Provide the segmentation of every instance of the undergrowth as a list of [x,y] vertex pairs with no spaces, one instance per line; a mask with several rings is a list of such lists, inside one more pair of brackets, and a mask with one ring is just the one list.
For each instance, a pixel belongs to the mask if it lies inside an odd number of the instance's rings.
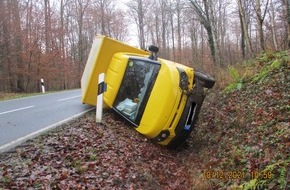
[[223,178],[215,173],[207,176],[210,184],[207,189],[235,189],[239,190],[266,189],[290,189],[290,117],[290,53],[286,51],[273,53],[269,52],[261,55],[257,58],[234,67],[229,67],[229,72],[232,78],[232,80],[221,93],[212,93],[207,96],[206,101],[203,105],[203,111],[200,116],[200,122],[193,139],[204,142],[204,146],[200,147],[199,154],[202,160],[202,172],[214,172],[218,171],[229,178]]
[[249,82],[254,83],[259,83],[263,81],[267,76],[276,71],[280,69],[279,68],[287,66],[290,60],[290,58],[288,54],[288,51],[281,51],[283,52],[278,52],[274,53],[272,52],[264,53],[257,57],[256,59],[247,61],[241,65],[235,66],[236,67],[230,66],[228,70],[232,78],[232,82],[231,83],[227,85],[223,92],[227,93],[232,91],[235,90],[241,90],[244,84]]

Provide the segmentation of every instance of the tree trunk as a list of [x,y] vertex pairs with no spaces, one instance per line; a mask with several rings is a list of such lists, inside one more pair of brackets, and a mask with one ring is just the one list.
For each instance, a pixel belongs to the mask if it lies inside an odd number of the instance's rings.
[[106,31],[105,30],[105,10],[104,1],[102,0],[98,2],[100,3],[101,18],[101,34],[103,35],[107,35]]
[[15,78],[15,69],[11,59],[12,56],[11,55],[12,49],[11,51],[10,36],[10,32],[11,24],[10,26],[11,14],[11,7],[9,3],[1,1],[0,5],[3,10],[5,17],[1,18],[2,19],[6,18],[5,19],[1,24],[2,24],[2,28],[1,28],[3,36],[2,38],[3,40],[3,44],[2,48],[3,52],[3,57],[2,59],[4,63],[6,72],[4,72],[5,76],[3,78],[4,82],[6,77],[7,78],[6,80],[8,83],[7,87],[9,92],[13,92],[16,91]]
[[260,0],[255,0],[256,2],[255,8],[256,12],[257,19],[257,23],[259,38],[259,46],[260,50],[264,50],[263,51],[265,50],[264,45],[263,29],[262,26],[263,23],[261,10]]
[[243,31],[245,39],[247,50],[247,52],[250,56],[251,55],[253,51],[252,50],[252,46],[248,31],[248,26],[246,20],[245,10],[242,4],[242,1],[241,0],[237,0],[238,4],[239,11],[241,24]]
[[64,0],[61,0],[60,5],[60,23],[61,27],[60,44],[62,65],[63,75],[63,89],[67,89],[67,78],[66,63],[65,46],[65,35],[64,18]]
[[205,42],[204,37],[204,26],[203,28],[201,24],[200,26],[201,34],[201,62],[205,61],[204,60],[204,55],[205,53],[204,48],[205,50],[204,45],[204,40]]
[[[84,15],[86,10],[90,3],[91,2],[87,0],[83,2],[82,0],[78,0],[78,13],[77,18],[78,16],[78,43],[77,47],[78,51],[78,70],[77,75],[78,73],[78,78],[81,79],[82,72],[85,62],[85,53],[86,49],[85,47],[84,36],[83,32],[84,28],[83,23],[84,25]],[[80,81],[79,79],[78,85],[80,88]]]
[[44,14],[45,18],[45,43],[46,53],[48,53],[49,52],[51,47],[50,46],[50,40],[51,40],[50,36],[51,30],[50,13],[50,0],[44,0],[44,5],[45,5],[44,9],[46,10],[44,10],[45,16]]
[[275,16],[276,18],[275,14],[275,10],[274,5],[272,0],[271,1],[271,7],[270,14],[271,12],[270,16],[271,28],[272,35],[273,45],[275,50],[278,50],[278,46],[277,41],[276,32],[275,19],[276,21]]
[[196,1],[192,0],[190,0],[191,4],[193,5],[193,9],[194,9],[197,15],[198,16],[201,23],[203,25],[207,32],[209,46],[211,51],[211,55],[214,65],[216,65],[217,64],[216,53],[214,38],[212,30],[211,20],[210,19],[209,12],[209,8],[207,0],[203,0],[204,11],[201,7]]
[[181,37],[181,9],[180,0],[178,0],[177,5],[177,27],[178,43],[178,52],[177,61],[180,62],[181,62],[182,52]]
[[267,12],[267,8],[269,0],[266,1],[266,3],[264,13],[262,13],[261,9],[261,5],[260,0],[255,0],[256,4],[255,2],[255,9],[257,17],[257,22],[259,37],[259,46],[260,50],[265,50],[264,38],[263,29],[263,24],[266,12]]
[[286,10],[286,15],[288,26],[288,49],[290,49],[290,1],[289,3],[290,0],[285,0]]
[[144,10],[142,0],[138,0],[138,20],[139,26],[138,24],[139,30],[139,41],[140,47],[141,49],[145,49],[146,48],[145,43],[145,39],[144,26],[145,28],[144,23]]
[[160,44],[159,29],[159,20],[158,15],[160,14],[155,14],[154,18],[155,26],[155,30],[156,40],[156,44],[153,45],[157,45],[159,48]]
[[207,32],[208,36],[208,42],[210,47],[211,53],[211,55],[213,59],[214,64],[216,65],[217,63],[216,50],[214,38],[212,27],[211,23],[213,22],[210,20],[209,9],[208,1],[207,0],[203,0],[205,12],[206,22],[203,24],[206,26],[204,26]]
[[168,59],[167,50],[166,52],[167,46],[166,38],[167,26],[166,9],[166,5],[164,0],[160,0],[161,2],[160,1],[161,11],[160,9],[161,13],[161,19],[162,35],[161,33],[162,37],[162,45],[161,52],[163,57],[167,59]]
[[[127,5],[130,9],[129,14],[133,17],[137,26],[138,35],[139,45],[141,49],[145,49],[146,48],[145,39],[145,28],[146,26],[145,17],[147,13],[149,5],[147,1],[145,5],[145,2],[141,0],[133,0],[129,2],[128,3]],[[157,18],[158,14],[155,14],[155,21]],[[158,35],[157,37],[157,43],[158,41]],[[157,28],[156,30],[158,30]]]
[[154,18],[155,22],[155,30],[156,38],[157,46],[160,47],[160,38],[159,27],[159,23],[158,14],[159,13],[155,14],[155,20]]
[[11,1],[13,2],[12,7],[13,5],[13,12],[15,28],[15,49],[16,53],[17,69],[17,91],[20,92],[25,92],[24,83],[24,67],[22,57],[22,35],[20,19],[19,8],[19,2],[16,0],[15,1]]
[[246,58],[245,54],[246,56],[246,50],[245,52],[246,47],[245,42],[245,34],[243,29],[243,25],[242,22],[243,24],[242,18],[240,12],[239,15],[241,26],[241,44],[242,56],[244,60]]
[[192,22],[192,26],[194,27],[191,27],[190,32],[191,49],[192,59],[192,65],[194,66],[198,66],[199,61],[198,60],[198,54],[197,50],[198,45],[197,34],[197,29],[196,25]]
[[210,18],[213,34],[214,41],[213,39],[215,50],[215,55],[216,63],[219,67],[222,63],[221,60],[220,45],[217,28],[217,19],[215,17],[214,13],[215,11],[213,5],[214,7],[212,0],[210,0],[208,7],[209,5]]
[[171,10],[170,18],[171,30],[172,44],[173,58],[172,57],[173,61],[176,61],[176,57],[175,46],[175,35],[174,28],[173,13],[172,14],[173,10]]

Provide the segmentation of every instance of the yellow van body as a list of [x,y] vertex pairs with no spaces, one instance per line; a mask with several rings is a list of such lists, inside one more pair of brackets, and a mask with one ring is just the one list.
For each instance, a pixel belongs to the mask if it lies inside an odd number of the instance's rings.
[[[179,74],[176,67],[181,67],[186,71],[188,78],[188,89],[192,89],[193,85],[193,77],[194,73],[193,69],[164,59],[157,60],[162,64],[154,86],[151,92],[150,98],[148,99],[147,104],[140,123],[136,129],[137,131],[150,138],[154,138],[162,131],[169,130],[170,136],[164,141],[158,143],[160,144],[167,145],[175,136],[175,126],[177,125],[182,114],[187,100],[187,96],[179,86]],[[106,73],[105,82],[107,85],[107,90],[104,94],[104,101],[106,105],[112,108],[121,84],[128,62],[130,56],[149,57],[144,55],[120,53],[116,53],[113,57]]]
[[192,130],[195,123],[204,98],[203,88],[199,88],[194,77],[194,69],[168,60],[162,59],[152,60],[148,58],[149,53],[147,52],[103,36],[97,36],[94,42],[85,68],[81,82],[82,86],[82,102],[91,105],[96,105],[96,100],[98,89],[98,75],[105,72],[105,82],[108,88],[104,94],[104,102],[106,106],[113,109],[131,123],[135,128],[139,132],[155,142],[166,146],[176,147],[183,143]]

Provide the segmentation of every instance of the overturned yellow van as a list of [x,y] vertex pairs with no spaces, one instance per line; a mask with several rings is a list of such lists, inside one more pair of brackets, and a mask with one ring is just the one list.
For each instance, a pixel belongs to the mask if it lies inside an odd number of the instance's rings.
[[82,86],[82,102],[87,104],[96,105],[97,83],[98,75],[103,72],[105,73],[105,82],[107,85],[107,90],[104,94],[104,103],[122,116],[134,126],[136,130],[153,141],[160,144],[175,148],[181,145],[189,136],[196,122],[205,96],[204,92],[204,88],[212,88],[216,81],[211,77],[194,69],[168,60],[162,59],[157,57],[158,48],[154,46],[149,47],[150,53],[128,45],[104,36],[97,36],[93,44],[83,75],[81,82]]

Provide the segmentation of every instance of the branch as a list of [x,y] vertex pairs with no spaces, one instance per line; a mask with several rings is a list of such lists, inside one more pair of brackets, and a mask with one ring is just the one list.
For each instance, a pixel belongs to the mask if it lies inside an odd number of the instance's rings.
[[262,19],[263,21],[265,18],[266,14],[269,1],[270,0],[267,0],[265,7],[265,8]]
[[199,4],[198,5],[195,1],[194,3],[194,0],[190,0],[190,1],[193,6],[193,8],[198,16],[201,22],[204,26],[209,25],[209,21],[206,16],[206,14],[202,9]]
[[267,8],[268,6],[269,0],[267,0],[264,11],[263,16],[261,15],[262,13],[261,14],[262,10],[261,5],[260,3],[260,10],[261,12],[258,11],[256,7],[256,3],[255,5],[253,0],[251,1],[255,11],[259,18],[257,19],[261,19],[262,23],[264,20],[267,12]]

